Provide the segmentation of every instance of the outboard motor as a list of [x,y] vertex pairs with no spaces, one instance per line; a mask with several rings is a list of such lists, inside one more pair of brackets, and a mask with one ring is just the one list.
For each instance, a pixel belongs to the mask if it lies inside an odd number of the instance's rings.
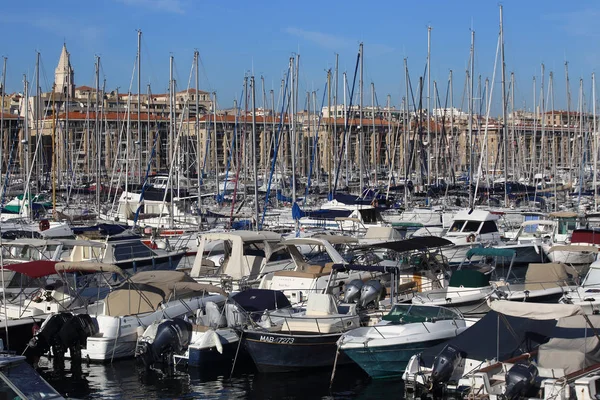
[[505,383],[506,387],[503,397],[508,400],[512,400],[527,396],[530,391],[535,388],[535,381],[539,374],[537,367],[532,364],[517,363],[509,369],[505,376]]
[[156,330],[156,334],[153,340],[144,341],[140,346],[138,354],[140,355],[145,365],[149,367],[156,363],[163,363],[167,365],[171,364],[173,354],[183,354],[186,350],[191,342],[192,330],[192,324],[180,318],[173,318],[160,323]]
[[364,286],[364,282],[359,279],[354,279],[345,286],[344,302],[349,303],[353,303],[357,302],[360,298],[361,294],[361,290]]
[[433,389],[439,388],[439,386],[448,383],[454,376],[457,371],[457,368],[466,357],[466,354],[458,348],[451,345],[446,345],[434,360],[430,380]]
[[377,303],[384,291],[383,285],[377,280],[369,280],[361,289],[361,293],[359,303],[359,307],[366,308],[369,304],[374,303],[377,305]]
[[40,328],[29,342],[28,346],[24,353],[30,362],[38,361],[37,359],[48,352],[53,347],[57,347],[59,344],[59,339],[58,335],[65,323],[73,317],[72,313],[64,312],[51,315],[45,319]]
[[76,315],[66,312],[62,312],[50,316],[46,319],[30,342],[25,354],[30,361],[36,361],[42,355],[46,353],[51,349],[54,356],[54,364],[59,368],[64,367],[64,355],[69,349],[73,363],[77,363],[81,361],[81,348],[86,344],[87,338],[96,334],[99,330],[96,318],[91,317],[87,314],[80,314]]

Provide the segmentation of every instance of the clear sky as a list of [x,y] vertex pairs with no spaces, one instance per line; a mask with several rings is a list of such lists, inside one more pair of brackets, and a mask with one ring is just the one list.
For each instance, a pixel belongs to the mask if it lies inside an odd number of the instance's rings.
[[[318,90],[319,103],[326,80],[326,70],[333,67],[336,52],[340,58],[340,76],[346,70],[352,79],[359,41],[365,44],[365,105],[371,104],[370,83],[374,82],[379,104],[384,103],[387,94],[397,106],[404,93],[403,58],[407,58],[414,89],[424,71],[427,49],[427,25],[432,26],[432,46],[431,77],[438,82],[440,95],[444,101],[450,69],[454,72],[454,105],[461,105],[469,57],[471,28],[476,32],[476,75],[492,78],[499,28],[499,3],[484,0],[390,1],[300,1],[112,0],[27,0],[3,2],[0,17],[4,35],[0,53],[8,58],[7,91],[22,91],[23,73],[33,82],[36,51],[40,51],[42,60],[42,89],[50,89],[63,41],[67,44],[75,74],[75,84],[94,86],[94,56],[101,55],[101,81],[106,78],[107,90],[129,91],[136,54],[137,30],[142,29],[142,85],[151,84],[153,93],[164,93],[169,83],[169,55],[174,55],[178,90],[187,88],[195,48],[201,53],[201,89],[218,93],[220,107],[231,107],[234,98],[239,98],[245,73],[253,72],[257,80],[264,76],[267,90],[274,89],[277,93],[290,56],[297,52],[301,55],[300,92]],[[540,93],[541,63],[546,65],[546,91],[549,71],[554,71],[555,108],[566,108],[564,62],[569,61],[572,107],[578,107],[579,79],[583,78],[587,108],[591,108],[591,75],[600,63],[600,5],[599,1],[508,0],[503,2],[507,74],[514,72],[517,80],[515,101],[520,108],[531,108],[533,101],[533,75],[537,76],[537,97]],[[493,102],[500,104],[500,67],[498,63]]]

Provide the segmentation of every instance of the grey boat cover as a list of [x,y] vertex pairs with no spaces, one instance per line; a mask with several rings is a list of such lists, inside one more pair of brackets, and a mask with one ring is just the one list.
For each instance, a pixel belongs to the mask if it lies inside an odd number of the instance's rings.
[[424,366],[431,367],[435,358],[448,343],[466,353],[466,357],[477,360],[488,360],[497,359],[503,361],[533,350],[550,339],[550,334],[557,323],[556,319],[538,320],[501,314],[491,310],[480,320],[464,332],[448,341],[426,349],[420,356]]
[[[563,368],[566,375],[598,363],[600,363],[600,341],[596,335],[594,330],[582,315],[575,315],[569,317],[561,318],[550,334],[551,338],[547,343],[540,345],[538,353],[538,366],[545,368]],[[593,327],[600,327],[600,315],[589,315],[588,317]]]

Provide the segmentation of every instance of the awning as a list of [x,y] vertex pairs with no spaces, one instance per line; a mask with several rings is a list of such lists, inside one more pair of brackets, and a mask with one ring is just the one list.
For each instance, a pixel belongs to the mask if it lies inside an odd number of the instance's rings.
[[56,261],[42,260],[4,265],[4,269],[6,269],[24,274],[25,275],[32,278],[38,278],[56,274],[55,266],[57,263]]
[[454,245],[454,243],[446,239],[435,236],[421,236],[419,237],[414,237],[404,240],[383,242],[362,247],[365,248],[369,248],[374,247],[379,248],[383,248],[400,252],[405,252],[414,250],[418,250],[448,246]]
[[103,272],[114,273],[118,274],[126,279],[127,276],[122,269],[115,265],[95,262],[60,262],[55,264],[55,270],[57,273],[64,272],[87,272],[98,273]]
[[501,257],[512,258],[516,254],[516,250],[512,249],[492,248],[475,247],[468,250],[465,258],[470,259],[474,256],[491,257]]

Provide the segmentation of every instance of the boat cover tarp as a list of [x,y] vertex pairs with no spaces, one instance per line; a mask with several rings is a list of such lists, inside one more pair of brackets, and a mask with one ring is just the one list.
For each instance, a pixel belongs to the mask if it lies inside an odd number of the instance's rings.
[[[586,320],[583,315],[576,315],[560,319],[550,334],[551,338],[548,342],[540,346],[537,358],[538,366],[544,368],[563,368],[566,375],[595,364],[600,363],[600,342],[593,329]],[[588,315],[589,321],[593,327],[600,327],[600,315]]]
[[75,235],[79,235],[88,232],[94,232],[98,231],[110,236],[122,233],[128,229],[127,225],[113,224],[99,224],[92,226],[72,227],[72,230]]
[[295,220],[305,217],[322,220],[334,220],[341,217],[344,218],[348,217],[352,212],[352,210],[343,210],[323,209],[312,211],[305,211],[301,210],[298,204],[294,203],[292,207],[292,215]]
[[218,292],[221,290],[217,288],[212,289],[212,285],[202,285],[197,283],[189,276],[183,272],[179,271],[141,271],[134,275],[127,281],[123,282],[120,286],[109,294],[105,299],[106,309],[106,315],[111,316],[121,316],[132,315],[155,311],[161,303],[173,297],[184,298],[201,291],[208,292]]
[[398,267],[394,266],[364,265],[342,264],[333,264],[332,269],[339,272],[350,271],[356,271],[379,272],[384,273],[387,272],[396,272],[398,269]]
[[480,288],[489,286],[490,282],[490,276],[476,270],[462,269],[453,272],[450,278],[449,282],[449,286],[453,287],[476,288]]
[[25,275],[32,278],[38,278],[56,274],[55,266],[57,263],[56,261],[42,260],[38,260],[29,262],[10,264],[4,265],[4,269],[6,269],[24,274]]
[[422,250],[424,249],[441,247],[453,245],[453,242],[446,239],[434,236],[420,236],[418,237],[413,237],[408,239],[402,240],[371,244],[367,246],[363,246],[363,248],[374,247],[379,248],[383,248],[399,252],[403,252],[415,250]]
[[572,234],[571,239],[571,243],[575,244],[576,243],[582,243],[600,245],[600,231],[595,229],[575,229]]
[[566,286],[569,278],[564,265],[559,263],[532,263],[528,266],[525,278],[525,290],[540,290],[562,286]]
[[477,247],[469,249],[466,255],[466,259],[470,259],[474,256],[491,257],[501,257],[512,258],[516,254],[516,250],[511,249],[491,248]]
[[548,342],[550,333],[557,323],[556,319],[541,320],[503,315],[491,310],[480,320],[471,327],[448,341],[426,349],[421,355],[423,365],[431,367],[435,358],[447,344],[451,345],[465,352],[467,357],[476,360],[490,360],[496,358],[501,361],[507,360],[523,353],[532,351],[542,344]]
[[268,310],[274,310],[292,306],[283,292],[277,290],[263,289],[248,289],[233,295],[231,298],[247,312],[252,312]]
[[578,315],[582,315],[583,311],[580,306],[577,305],[541,303],[508,301],[504,300],[490,301],[490,308],[495,311],[505,315],[541,320],[556,319]]
[[341,203],[348,205],[371,205],[373,201],[373,198],[362,198],[359,196],[340,193],[334,193],[334,199]]
[[551,247],[548,251],[549,253],[558,251],[565,252],[575,252],[580,253],[585,252],[594,253],[598,253],[598,248],[591,245],[578,244],[576,245],[555,245]]

